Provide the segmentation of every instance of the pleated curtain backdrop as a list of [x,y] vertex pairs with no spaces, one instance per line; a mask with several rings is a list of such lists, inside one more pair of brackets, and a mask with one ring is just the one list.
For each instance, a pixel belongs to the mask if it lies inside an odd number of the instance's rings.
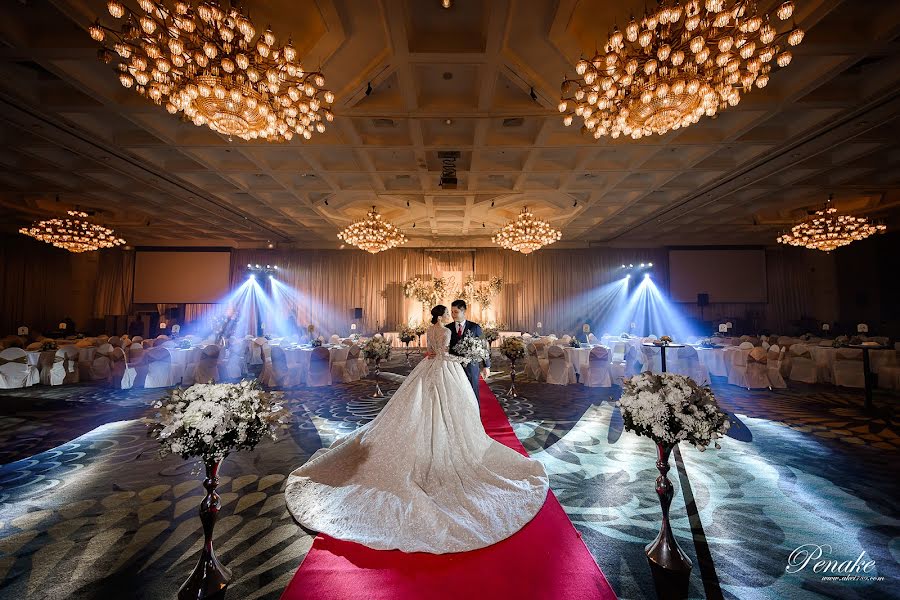
[[98,272],[93,309],[94,316],[100,318],[106,315],[125,315],[131,312],[133,292],[133,279],[135,254],[133,250],[108,249],[99,253]]

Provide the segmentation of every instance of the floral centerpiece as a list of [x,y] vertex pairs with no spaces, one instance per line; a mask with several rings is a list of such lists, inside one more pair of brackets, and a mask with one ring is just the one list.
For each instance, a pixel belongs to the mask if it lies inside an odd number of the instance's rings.
[[389,358],[391,350],[390,342],[380,334],[376,334],[363,345],[362,350],[364,358],[374,360],[374,376],[376,387],[372,397],[379,398],[385,397],[378,382],[378,376],[380,371],[379,362]]
[[622,332],[624,333],[620,334],[620,338],[626,340],[630,339],[631,335],[626,332]]
[[525,357],[525,344],[523,340],[520,336],[511,336],[503,339],[500,344],[499,351],[511,362],[511,384],[506,396],[512,398],[518,397],[517,391],[515,387],[516,362]]
[[839,348],[847,346],[850,344],[850,338],[846,335],[842,335],[837,337],[833,340],[832,345],[835,348]]
[[666,335],[662,335],[655,343],[658,345],[667,345],[673,342],[673,340],[670,336]]
[[489,354],[488,349],[484,339],[473,335],[466,335],[452,348],[464,366],[472,362],[479,362],[489,359]]
[[322,347],[324,343],[324,337],[320,336],[316,338],[311,342],[312,347],[316,348],[318,347]]
[[720,346],[714,342],[709,338],[705,338],[698,341],[698,345],[702,348],[707,349],[714,349]]
[[691,570],[691,561],[677,545],[668,521],[669,508],[674,491],[666,475],[669,469],[669,455],[678,443],[684,441],[703,451],[711,444],[720,449],[717,440],[727,432],[730,425],[727,415],[722,411],[709,387],[701,387],[689,377],[670,373],[655,374],[647,372],[632,377],[623,381],[623,392],[618,403],[626,430],[651,439],[657,444],[657,467],[660,472],[656,485],[663,513],[662,527],[656,539],[644,549],[649,559],[664,569],[683,572]]
[[54,340],[47,339],[42,341],[41,348],[41,352],[50,351],[55,351],[58,349],[57,344]]
[[167,398],[156,402],[153,406],[159,411],[154,419],[148,419],[150,427],[148,435],[160,442],[159,456],[176,454],[186,459],[196,457],[205,462],[206,478],[203,484],[208,493],[200,505],[200,518],[203,525],[205,541],[197,566],[183,587],[195,587],[201,589],[222,589],[231,580],[231,572],[218,561],[212,543],[213,530],[220,506],[219,497],[215,490],[218,484],[218,473],[222,460],[231,452],[247,449],[252,450],[265,436],[275,440],[277,430],[289,421],[290,415],[281,404],[281,394],[263,391],[258,382],[245,380],[238,383],[196,384],[186,388],[175,388]]
[[407,325],[400,325],[398,329],[399,329],[399,338],[403,343],[408,344],[416,339],[416,332],[415,328]]
[[177,348],[182,349],[190,349],[191,347],[191,343],[189,339],[183,338],[177,342]]
[[496,327],[485,327],[483,331],[485,341],[490,345],[497,340],[500,336],[500,330]]
[[580,343],[577,338],[577,337],[573,336],[570,340],[569,342],[569,346],[575,348],[580,348]]

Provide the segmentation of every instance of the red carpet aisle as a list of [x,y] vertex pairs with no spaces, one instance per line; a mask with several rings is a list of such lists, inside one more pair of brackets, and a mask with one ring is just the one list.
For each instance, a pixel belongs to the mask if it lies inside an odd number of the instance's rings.
[[[492,546],[470,552],[439,555],[374,550],[353,542],[345,542],[320,534],[282,596],[282,600],[347,600],[478,599],[575,600],[613,600],[616,596],[551,490],[543,507],[532,521],[511,537]],[[521,453],[526,454],[495,397],[483,380],[481,384],[481,419],[488,434],[497,441]]]

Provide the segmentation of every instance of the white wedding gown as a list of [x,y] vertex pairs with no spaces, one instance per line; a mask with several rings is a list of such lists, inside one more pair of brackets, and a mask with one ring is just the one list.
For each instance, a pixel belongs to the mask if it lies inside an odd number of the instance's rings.
[[438,356],[420,361],[374,420],[336,441],[329,448],[318,450],[306,463],[290,474],[286,489],[286,503],[293,516],[306,528],[377,549],[440,554],[467,551],[488,546],[509,537],[532,519],[544,504],[549,482],[543,465],[491,439],[483,428],[475,395],[460,363],[446,353],[451,331],[435,324],[427,331],[427,347]]

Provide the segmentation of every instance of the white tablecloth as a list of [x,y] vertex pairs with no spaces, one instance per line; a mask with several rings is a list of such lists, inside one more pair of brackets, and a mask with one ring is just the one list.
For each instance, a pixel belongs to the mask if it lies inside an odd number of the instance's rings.
[[568,346],[564,348],[568,361],[572,364],[575,371],[579,376],[587,369],[590,353],[592,351],[592,347],[578,348]]
[[[302,385],[306,385],[309,366],[313,348],[309,347],[286,347],[284,349],[289,369],[293,370],[297,369],[297,379]],[[340,347],[333,347],[323,346],[329,350],[330,358],[330,362]]]
[[750,350],[742,350],[734,346],[727,346],[723,348],[708,348],[696,347],[700,363],[705,366],[711,376],[727,377],[730,371],[733,358],[730,353],[737,352],[742,352],[749,355]]

